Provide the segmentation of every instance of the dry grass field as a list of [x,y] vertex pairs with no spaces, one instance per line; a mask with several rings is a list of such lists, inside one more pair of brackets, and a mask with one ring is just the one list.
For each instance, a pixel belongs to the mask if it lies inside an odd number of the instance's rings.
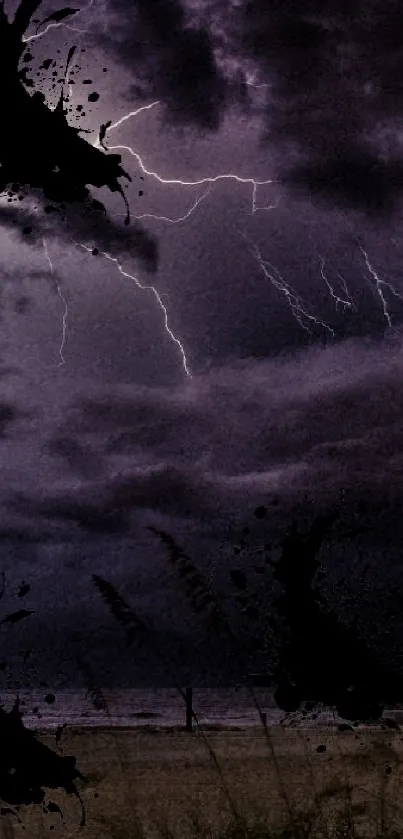
[[[80,807],[78,799],[53,791],[48,797],[63,810],[63,820],[58,812],[44,814],[39,806],[20,810],[21,824],[10,814],[3,815],[0,822],[3,837],[76,837],[83,839],[120,839],[161,836],[160,829],[166,836],[185,837],[211,829],[215,832],[223,831],[229,823],[237,824],[233,809],[251,825],[261,822],[264,835],[357,837],[388,836],[403,827],[403,735],[399,730],[368,726],[340,732],[335,728],[285,728],[279,726],[268,728],[269,743],[261,728],[204,730],[219,764],[219,771],[200,731],[147,728],[102,729],[76,728],[67,730],[61,742],[63,753],[76,755],[79,768],[87,779],[79,784],[86,815],[86,825],[80,828]],[[46,744],[55,749],[54,734],[44,733],[40,736]],[[303,824],[298,821],[298,812],[307,816]],[[253,836],[263,835],[255,828]]]

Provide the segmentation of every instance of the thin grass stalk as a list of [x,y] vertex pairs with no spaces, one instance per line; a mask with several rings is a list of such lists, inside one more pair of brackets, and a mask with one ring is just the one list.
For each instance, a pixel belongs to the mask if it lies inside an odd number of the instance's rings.
[[[352,785],[346,768],[344,765],[343,769],[345,784],[346,795],[347,799],[349,812],[352,813],[353,809],[352,792]],[[338,751],[340,756],[345,757],[336,736],[333,736],[333,745],[336,751]],[[354,822],[352,825],[353,839],[356,839],[355,834]],[[334,711],[333,713],[333,719],[334,717]]]
[[319,802],[320,808],[320,814],[322,823],[326,836],[329,837],[329,833],[328,824],[323,811],[321,804],[324,795],[317,792],[316,782],[314,773],[312,767],[312,762],[311,755],[308,753],[307,744],[303,737],[301,738],[306,760],[309,768],[311,782],[312,788],[314,792],[315,801]]
[[[209,622],[210,628],[223,628],[237,654],[243,657],[242,648],[232,629],[228,618],[222,610],[216,595],[211,590],[203,575],[170,534],[153,527],[147,528],[158,535],[168,549],[168,555],[175,571],[180,571],[179,575],[185,583],[184,587],[189,601],[192,607],[197,614],[203,611],[208,603],[210,608]],[[263,727],[264,734],[275,769],[281,793],[291,820],[293,819],[293,811],[282,776],[271,738],[268,729],[267,723],[252,686],[247,683],[247,689],[259,716],[260,721]]]
[[[168,672],[170,677],[173,681],[174,686],[186,705],[186,693],[180,686],[173,671],[167,665],[166,658],[144,623],[120,595],[111,583],[98,575],[92,575],[93,582],[115,618],[126,631],[129,643],[133,642],[135,638],[133,633],[134,629],[148,635],[153,649],[158,658]],[[239,822],[241,818],[235,803],[230,793],[216,755],[192,707],[192,717],[214,763],[234,818]]]
[[381,835],[384,836],[387,831],[386,824],[386,808],[385,793],[387,781],[385,776],[381,776],[380,783],[380,795],[379,793],[380,800],[380,807],[379,811],[380,821],[380,827]]
[[76,659],[79,666],[86,678],[89,691],[96,694],[96,698],[100,700],[100,704],[106,715],[110,724],[110,728],[115,744],[115,750],[119,765],[125,792],[125,798],[136,833],[136,836],[140,839],[146,839],[142,824],[138,816],[134,800],[134,794],[131,788],[128,788],[127,777],[124,767],[124,754],[121,749],[119,743],[119,739],[115,734],[113,725],[111,723],[112,718],[107,700],[101,688],[96,684],[90,667],[86,661],[76,652]]

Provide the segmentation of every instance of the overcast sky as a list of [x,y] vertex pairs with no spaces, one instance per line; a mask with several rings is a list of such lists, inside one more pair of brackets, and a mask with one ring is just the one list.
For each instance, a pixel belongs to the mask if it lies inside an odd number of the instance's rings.
[[[72,209],[64,226],[31,199],[17,206],[0,198],[1,322],[1,499],[2,563],[5,574],[4,614],[23,606],[36,612],[16,627],[2,626],[10,683],[29,678],[62,687],[82,678],[75,662],[76,646],[107,683],[170,683],[147,658],[124,659],[123,638],[93,587],[91,573],[109,577],[150,627],[161,633],[175,663],[187,659],[194,680],[200,675],[190,641],[199,631],[182,595],[175,588],[163,547],[146,526],[152,524],[170,532],[223,592],[242,528],[251,527],[251,543],[276,540],[295,516],[307,522],[345,497],[344,518],[322,556],[329,588],[344,577],[348,594],[363,598],[362,567],[369,562],[365,625],[386,651],[403,638],[400,622],[379,617],[379,597],[399,612],[403,430],[402,283],[402,106],[403,11],[399,3],[318,2],[151,0],[94,0],[62,25],[28,30],[26,74],[54,107],[70,46],[78,46],[69,79],[69,120],[91,144],[97,142],[101,125],[109,124],[102,142],[119,154],[132,181],[126,191],[133,219],[126,229],[122,197],[93,188],[108,214],[95,220]],[[275,499],[263,524],[253,517],[255,507]],[[38,24],[63,5],[52,1],[37,12]],[[22,604],[16,593],[22,579],[32,585]]]

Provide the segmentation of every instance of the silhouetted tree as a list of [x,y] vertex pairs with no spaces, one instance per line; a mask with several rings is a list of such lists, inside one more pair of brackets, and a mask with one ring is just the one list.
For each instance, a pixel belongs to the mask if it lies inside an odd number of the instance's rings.
[[381,717],[385,702],[396,704],[403,699],[403,677],[386,670],[380,659],[359,635],[355,627],[345,625],[333,611],[324,611],[322,598],[312,585],[320,563],[318,553],[338,516],[338,511],[327,515],[317,516],[308,534],[303,537],[294,523],[282,544],[281,556],[275,567],[274,576],[283,586],[283,592],[274,605],[285,622],[286,631],[281,639],[279,658],[275,673],[276,688],[275,699],[280,708],[286,711],[299,710],[304,699],[334,707],[343,718],[367,720]]

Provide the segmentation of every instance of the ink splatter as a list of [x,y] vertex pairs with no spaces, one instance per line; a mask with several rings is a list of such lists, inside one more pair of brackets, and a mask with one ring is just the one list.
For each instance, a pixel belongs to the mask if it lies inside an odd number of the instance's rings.
[[[0,140],[0,192],[8,191],[9,201],[16,200],[22,187],[39,188],[47,200],[61,205],[75,201],[91,201],[89,186],[106,187],[112,192],[120,193],[125,203],[126,213],[125,223],[129,225],[130,217],[128,203],[119,179],[124,178],[130,181],[130,176],[121,166],[121,155],[108,154],[99,148],[95,148],[79,135],[79,130],[68,124],[63,88],[56,108],[52,111],[46,103],[44,95],[38,91],[31,93],[26,88],[33,85],[26,77],[27,68],[18,69],[26,47],[23,38],[33,16],[43,0],[21,0],[12,22],[6,14],[3,0],[0,4],[0,71],[1,85],[0,102],[3,118]],[[65,78],[76,48],[72,47],[68,54],[65,72]],[[42,66],[49,66],[50,58]],[[61,10],[60,14],[66,14],[66,10]]]
[[82,801],[74,782],[78,779],[85,780],[76,767],[76,759],[72,756],[60,756],[38,740],[33,732],[26,729],[23,723],[18,697],[12,710],[7,712],[0,708],[0,799],[7,804],[17,808],[25,805],[40,804],[44,805],[45,789],[62,789],[69,795],[76,795],[81,806],[81,826],[85,825],[85,814]]

